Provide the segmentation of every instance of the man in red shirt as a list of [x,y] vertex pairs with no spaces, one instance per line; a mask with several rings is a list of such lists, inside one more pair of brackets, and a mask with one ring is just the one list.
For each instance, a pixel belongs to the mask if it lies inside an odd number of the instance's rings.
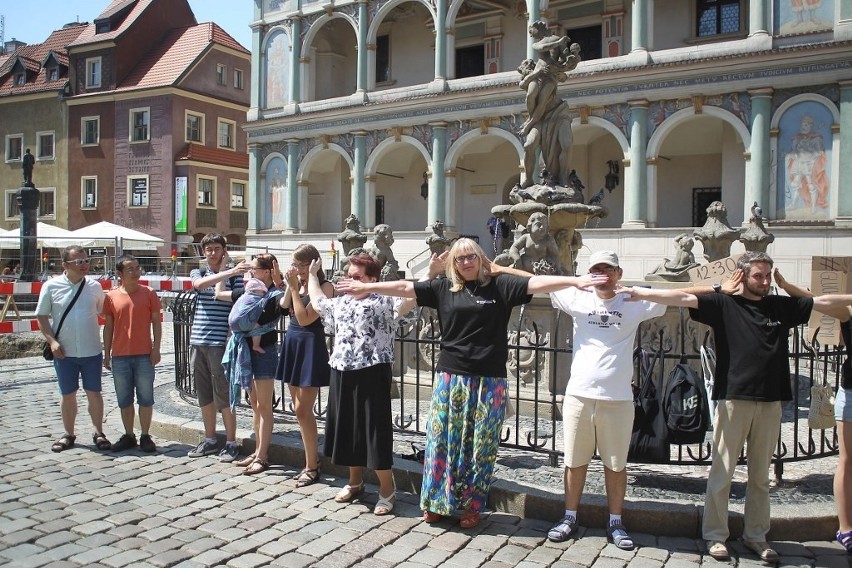
[[116,270],[120,278],[120,286],[107,294],[104,309],[105,323],[103,331],[104,357],[103,367],[112,370],[118,403],[125,432],[112,447],[113,451],[124,451],[138,446],[134,432],[134,391],[138,402],[141,434],[138,444],[144,452],[155,452],[156,446],[149,433],[153,410],[154,366],[161,360],[160,349],[161,339],[160,300],[151,288],[139,284],[141,272],[138,260],[131,255],[123,255],[117,259]]

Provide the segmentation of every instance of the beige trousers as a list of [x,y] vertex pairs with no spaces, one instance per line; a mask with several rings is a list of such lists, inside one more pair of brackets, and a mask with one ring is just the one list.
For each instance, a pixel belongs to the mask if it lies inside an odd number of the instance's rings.
[[747,441],[747,481],[743,536],[744,540],[759,542],[765,541],[770,527],[769,478],[769,469],[773,452],[776,447],[780,428],[781,402],[760,402],[741,400],[719,400],[714,421],[714,436],[712,452],[712,464],[708,478],[702,529],[704,540],[725,542],[729,536],[728,517],[728,506],[731,483],[738,457]]

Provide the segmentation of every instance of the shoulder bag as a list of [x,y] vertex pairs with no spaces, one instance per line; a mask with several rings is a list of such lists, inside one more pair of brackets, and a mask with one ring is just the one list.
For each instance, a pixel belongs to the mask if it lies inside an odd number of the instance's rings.
[[[86,283],[85,276],[80,285],[71,302],[64,312],[60,320],[59,325],[53,336],[58,339],[59,334],[66,317],[76,302],[82,291],[82,290]],[[43,345],[43,358],[48,361],[52,361],[54,358],[51,347],[49,342],[45,341]]]

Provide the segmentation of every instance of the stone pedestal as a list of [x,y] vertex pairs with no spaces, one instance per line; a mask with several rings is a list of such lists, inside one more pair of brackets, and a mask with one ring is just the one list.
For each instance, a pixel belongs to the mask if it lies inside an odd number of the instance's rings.
[[30,183],[22,187],[18,190],[16,198],[18,203],[21,222],[20,233],[21,272],[19,277],[19,281],[31,281],[35,279],[37,259],[37,214],[40,192]]

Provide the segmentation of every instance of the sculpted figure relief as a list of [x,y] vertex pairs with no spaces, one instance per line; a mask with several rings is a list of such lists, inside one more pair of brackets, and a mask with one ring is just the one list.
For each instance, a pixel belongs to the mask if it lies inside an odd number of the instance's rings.
[[381,281],[385,281],[398,280],[399,265],[391,248],[394,242],[392,228],[386,224],[380,224],[375,227],[374,247],[369,251],[373,257],[377,259],[381,268]]
[[726,206],[720,201],[714,201],[707,208],[708,217],[703,227],[694,230],[694,237],[703,243],[704,255],[708,262],[721,259],[730,256],[730,249],[732,242],[738,240],[741,231],[733,229],[728,223]]
[[516,268],[535,274],[563,274],[559,248],[555,239],[548,231],[548,219],[544,213],[537,212],[530,215],[527,224],[527,232],[521,235],[511,246],[509,253],[513,260]]
[[674,239],[678,249],[675,255],[671,259],[667,258],[651,273],[647,275],[645,279],[651,281],[681,281],[685,282],[689,281],[689,276],[688,271],[698,265],[695,260],[692,250],[694,246],[694,241],[691,235],[687,233],[682,233]]
[[441,220],[436,220],[431,227],[433,232],[426,238],[426,242],[432,253],[440,255],[449,248],[451,241],[444,234],[444,224]]
[[351,214],[344,220],[344,230],[336,236],[338,240],[343,246],[343,253],[344,257],[348,257],[354,249],[363,247],[368,238],[360,232],[360,221],[356,215]]

